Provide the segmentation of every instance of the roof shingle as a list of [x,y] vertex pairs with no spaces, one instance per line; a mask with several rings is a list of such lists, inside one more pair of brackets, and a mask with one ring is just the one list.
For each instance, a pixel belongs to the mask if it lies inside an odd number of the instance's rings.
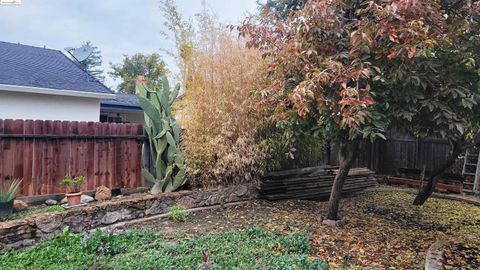
[[79,66],[60,51],[56,50],[11,43],[0,41],[0,84],[21,86],[25,86],[63,90],[68,90],[84,92],[88,93],[113,94],[113,92],[87,72],[80,68]]
[[103,105],[113,105],[122,106],[135,107],[140,108],[139,102],[138,100],[138,96],[134,94],[121,93],[117,93],[115,99],[107,100],[102,100],[101,103]]

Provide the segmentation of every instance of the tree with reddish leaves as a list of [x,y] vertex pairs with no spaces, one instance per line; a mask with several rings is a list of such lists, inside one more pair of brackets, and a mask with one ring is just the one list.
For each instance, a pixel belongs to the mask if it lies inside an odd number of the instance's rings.
[[[260,14],[248,18],[238,29],[248,40],[247,45],[259,49],[270,62],[269,73],[273,82],[268,88],[262,90],[260,104],[271,112],[274,119],[284,119],[311,118],[315,119],[312,129],[321,130],[323,137],[338,145],[339,170],[335,178],[330,198],[327,219],[336,220],[343,185],[358,151],[359,140],[385,138],[383,133],[390,124],[400,124],[408,130],[423,135],[455,135],[454,141],[468,141],[468,133],[477,128],[478,121],[473,117],[461,118],[470,112],[477,110],[478,88],[478,67],[475,61],[477,30],[464,25],[476,25],[476,6],[469,1],[391,0],[362,1],[358,0],[319,0],[297,1],[280,0],[269,2],[261,8]],[[460,53],[454,43],[466,37]],[[454,73],[442,66],[446,64],[460,69]],[[442,116],[446,110],[452,110],[456,117]],[[463,88],[458,91],[450,89],[460,81]],[[442,125],[437,125],[438,116],[443,119]],[[426,120],[433,129],[429,129],[423,124]],[[461,73],[461,79],[455,73]],[[459,94],[454,97],[452,91]]]
[[414,201],[415,205],[423,205],[434,191],[437,181],[467,148],[480,145],[480,105],[480,93],[479,89],[480,83],[479,69],[480,51],[479,4],[471,1],[446,0],[438,2],[438,7],[442,20],[435,24],[437,35],[430,41],[431,47],[427,49],[411,47],[411,51],[416,50],[410,62],[403,68],[397,68],[401,63],[395,57],[390,60],[384,73],[388,74],[387,81],[396,91],[390,91],[390,99],[396,101],[392,107],[393,114],[398,116],[395,122],[420,137],[430,136],[443,138],[448,140],[451,146],[449,156],[427,176],[426,184],[422,187]]

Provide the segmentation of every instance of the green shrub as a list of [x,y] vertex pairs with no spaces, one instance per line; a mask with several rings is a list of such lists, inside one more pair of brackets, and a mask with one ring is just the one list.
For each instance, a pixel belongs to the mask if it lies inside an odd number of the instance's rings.
[[15,197],[22,181],[21,179],[14,179],[10,185],[3,183],[0,184],[0,202],[8,202],[12,201]]
[[10,251],[0,257],[0,269],[4,270],[17,269],[109,269],[166,270],[199,269],[204,253],[210,266],[209,270],[231,269],[238,270],[249,269],[272,270],[326,270],[330,269],[327,263],[320,260],[311,260],[308,256],[311,251],[308,236],[300,233],[285,235],[256,228],[251,228],[244,231],[214,234],[196,237],[190,239],[182,240],[177,243],[167,242],[162,238],[150,232],[127,232],[116,235],[98,231],[88,239],[79,234],[72,234],[67,230],[57,237],[21,251]]
[[267,170],[271,171],[293,169],[297,168],[318,166],[322,164],[326,164],[325,155],[325,150],[326,144],[316,131],[310,130],[305,121],[300,121],[287,122],[279,121],[273,124],[271,123],[264,124],[260,130],[261,136],[265,138],[266,149],[268,153]]
[[67,189],[67,192],[72,193],[77,193],[81,191],[81,187],[82,185],[85,181],[85,177],[83,176],[79,176],[72,178],[71,176],[67,175],[66,175],[60,184]]
[[169,208],[169,210],[167,214],[169,219],[173,221],[180,222],[185,222],[188,218],[189,214],[188,209],[184,206],[180,204],[177,204]]

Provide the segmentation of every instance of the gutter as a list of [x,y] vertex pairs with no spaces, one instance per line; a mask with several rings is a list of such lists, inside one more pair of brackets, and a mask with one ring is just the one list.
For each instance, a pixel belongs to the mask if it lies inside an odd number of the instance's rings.
[[132,105],[125,105],[111,104],[101,103],[100,106],[100,110],[104,109],[116,111],[121,111],[138,112],[143,112],[143,110],[141,107]]
[[26,86],[0,84],[0,91],[8,91],[12,92],[31,93],[41,94],[54,95],[63,96],[82,97],[86,98],[105,99],[115,99],[116,95],[114,94],[103,93],[87,92],[71,90],[62,90],[49,88],[45,88]]

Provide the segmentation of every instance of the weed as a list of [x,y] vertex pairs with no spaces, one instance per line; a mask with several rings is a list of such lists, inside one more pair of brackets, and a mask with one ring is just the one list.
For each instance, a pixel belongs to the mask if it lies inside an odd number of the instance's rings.
[[169,219],[173,221],[180,222],[185,222],[188,218],[189,214],[188,209],[184,206],[180,204],[176,204],[170,208],[167,214]]

